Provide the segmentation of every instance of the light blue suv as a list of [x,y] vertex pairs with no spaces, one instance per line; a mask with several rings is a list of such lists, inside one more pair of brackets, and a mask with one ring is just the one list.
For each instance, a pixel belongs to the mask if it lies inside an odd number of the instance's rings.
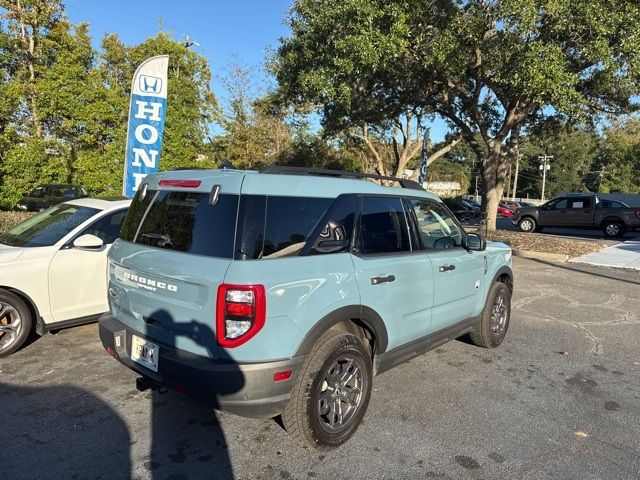
[[[304,445],[326,450],[342,444],[354,433],[366,412],[374,376],[467,332],[475,345],[490,348],[501,344],[509,324],[513,278],[510,249],[504,244],[486,243],[478,234],[466,233],[443,203],[412,181],[337,171],[271,167],[259,172],[228,170],[175,171],[147,176],[133,200],[120,237],[109,252],[109,313],[100,319],[100,337],[109,354],[142,375],[137,388],[171,388],[201,398],[217,408],[247,416],[270,417],[280,415],[288,432]],[[370,177],[388,183],[395,179],[403,188],[386,187],[366,180]]]

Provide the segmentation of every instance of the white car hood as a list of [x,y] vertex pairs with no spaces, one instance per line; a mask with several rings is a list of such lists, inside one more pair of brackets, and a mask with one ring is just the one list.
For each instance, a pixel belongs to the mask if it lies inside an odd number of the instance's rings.
[[6,263],[14,261],[20,257],[24,253],[25,249],[23,248],[8,246],[0,243],[0,264]]

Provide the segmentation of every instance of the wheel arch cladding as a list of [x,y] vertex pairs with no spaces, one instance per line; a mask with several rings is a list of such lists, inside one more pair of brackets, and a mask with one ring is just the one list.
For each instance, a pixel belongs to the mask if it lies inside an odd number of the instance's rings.
[[332,328],[344,325],[348,332],[348,326],[352,325],[357,328],[361,328],[365,333],[365,335],[369,334],[373,338],[367,339],[373,341],[374,353],[379,354],[385,352],[388,344],[388,337],[386,327],[383,320],[378,313],[369,307],[356,305],[342,307],[328,314],[315,324],[307,333],[298,347],[295,354],[296,355],[306,354],[310,352],[313,346],[323,333]]
[[510,293],[513,293],[513,273],[512,269],[506,266],[502,266],[494,275],[492,280],[491,285],[496,282],[503,283],[508,287]]

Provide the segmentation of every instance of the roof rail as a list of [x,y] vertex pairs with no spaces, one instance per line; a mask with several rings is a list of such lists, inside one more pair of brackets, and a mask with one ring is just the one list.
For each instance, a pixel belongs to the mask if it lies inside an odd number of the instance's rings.
[[259,173],[270,174],[301,175],[323,176],[343,178],[364,179],[369,179],[393,181],[397,182],[404,188],[418,190],[425,190],[418,182],[412,180],[396,177],[345,171],[317,168],[295,167],[271,165],[263,168]]

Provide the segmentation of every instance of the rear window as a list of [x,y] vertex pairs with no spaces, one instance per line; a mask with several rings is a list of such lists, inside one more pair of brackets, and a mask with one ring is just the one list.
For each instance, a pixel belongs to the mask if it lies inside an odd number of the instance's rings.
[[238,195],[221,194],[215,206],[209,205],[209,193],[168,191],[153,191],[149,190],[143,200],[139,200],[140,192],[134,197],[121,234],[123,239],[134,243],[192,254],[225,258],[233,258],[235,227],[238,203]]

